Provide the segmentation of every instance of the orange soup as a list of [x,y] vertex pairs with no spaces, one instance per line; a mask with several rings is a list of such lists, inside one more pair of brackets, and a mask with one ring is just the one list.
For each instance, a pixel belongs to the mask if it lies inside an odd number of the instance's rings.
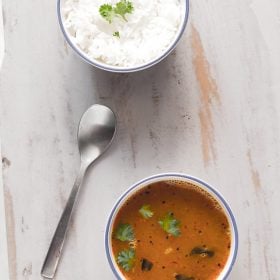
[[113,224],[112,243],[112,250],[116,261],[125,278],[131,280],[173,280],[212,280],[217,279],[224,267],[229,256],[231,243],[230,226],[227,218],[220,205],[214,198],[197,186],[184,182],[170,182],[166,181],[151,184],[141,189],[128,199],[120,209]]

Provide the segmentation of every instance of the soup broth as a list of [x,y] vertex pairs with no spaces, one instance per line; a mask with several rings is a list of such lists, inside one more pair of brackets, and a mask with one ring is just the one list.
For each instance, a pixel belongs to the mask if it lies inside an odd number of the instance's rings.
[[136,280],[153,280],[157,279],[164,280],[212,280],[217,279],[224,267],[229,256],[231,243],[230,226],[227,218],[221,207],[215,199],[197,186],[184,182],[165,182],[154,183],[143,188],[136,193],[125,202],[117,214],[113,227],[112,240],[112,250],[117,263],[125,279]]

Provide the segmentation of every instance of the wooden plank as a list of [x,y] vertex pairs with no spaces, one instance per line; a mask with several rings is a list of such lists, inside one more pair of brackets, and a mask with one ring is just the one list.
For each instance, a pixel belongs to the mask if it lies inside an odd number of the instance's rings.
[[[3,184],[2,177],[2,160],[0,162],[0,271],[1,279],[6,280],[10,279],[9,278],[8,269],[8,257],[7,244],[6,223],[5,213],[4,198]],[[0,69],[2,68],[1,67],[4,55],[4,34],[3,25],[2,4],[2,0],[0,0],[0,54]],[[1,118],[0,121],[0,158],[2,159],[1,152]]]
[[0,17],[0,67],[1,67],[4,55],[4,38],[3,21],[2,4],[2,0],[0,0],[0,12],[1,10]]

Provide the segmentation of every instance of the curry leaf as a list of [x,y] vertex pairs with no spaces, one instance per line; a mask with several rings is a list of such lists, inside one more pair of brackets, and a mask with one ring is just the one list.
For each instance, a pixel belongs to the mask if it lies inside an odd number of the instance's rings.
[[213,253],[215,252],[206,248],[200,247],[194,247],[190,253],[190,255],[199,255],[203,257],[207,256],[209,257],[213,257],[215,253]]
[[132,226],[128,224],[119,224],[115,233],[115,238],[119,240],[124,242],[125,241],[133,241],[135,238],[134,231]]
[[130,248],[131,249],[124,250],[120,252],[119,253],[117,257],[117,262],[125,271],[129,271],[133,268],[135,261],[135,250]]
[[142,259],[142,262],[141,267],[142,271],[150,271],[152,269],[153,265],[153,263],[146,259]]
[[195,280],[195,278],[193,277],[188,277],[182,274],[177,274],[175,277],[176,280]]
[[176,219],[174,218],[174,214],[171,212],[169,212],[158,222],[163,230],[168,233],[176,237],[177,237],[181,234],[180,227],[180,222]]
[[155,214],[151,211],[150,207],[151,209],[150,205],[144,205],[139,209],[139,213],[144,217],[142,218],[148,219],[150,218]]

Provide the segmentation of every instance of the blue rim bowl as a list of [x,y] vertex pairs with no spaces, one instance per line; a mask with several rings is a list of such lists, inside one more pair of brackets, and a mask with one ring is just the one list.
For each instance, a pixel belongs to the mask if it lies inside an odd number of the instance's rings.
[[140,181],[131,186],[119,199],[113,208],[109,216],[109,217],[105,233],[105,248],[108,261],[111,268],[117,280],[124,280],[126,279],[123,275],[116,262],[112,251],[111,240],[112,232],[115,218],[117,214],[120,209],[128,199],[138,191],[143,188],[150,184],[162,181],[167,181],[174,180],[181,181],[194,184],[199,187],[205,191],[211,196],[215,198],[222,208],[228,219],[230,227],[231,235],[231,247],[230,254],[228,258],[227,262],[223,270],[217,279],[218,280],[223,280],[227,279],[232,269],[236,259],[238,248],[238,234],[237,225],[233,214],[231,209],[229,205],[221,194],[213,187],[207,183],[195,177],[188,175],[177,173],[165,173],[151,176]]
[[57,11],[59,24],[66,41],[76,53],[80,57],[89,64],[106,71],[118,73],[130,73],[139,71],[150,68],[158,63],[168,56],[174,49],[178,43],[182,36],[186,27],[188,21],[189,13],[189,0],[183,0],[184,6],[184,10],[185,10],[182,22],[175,37],[171,43],[164,52],[150,62],[132,67],[122,67],[114,66],[106,64],[94,59],[89,58],[86,53],[85,53],[72,41],[70,36],[68,32],[64,26],[61,12],[61,8],[63,0],[57,0]]

